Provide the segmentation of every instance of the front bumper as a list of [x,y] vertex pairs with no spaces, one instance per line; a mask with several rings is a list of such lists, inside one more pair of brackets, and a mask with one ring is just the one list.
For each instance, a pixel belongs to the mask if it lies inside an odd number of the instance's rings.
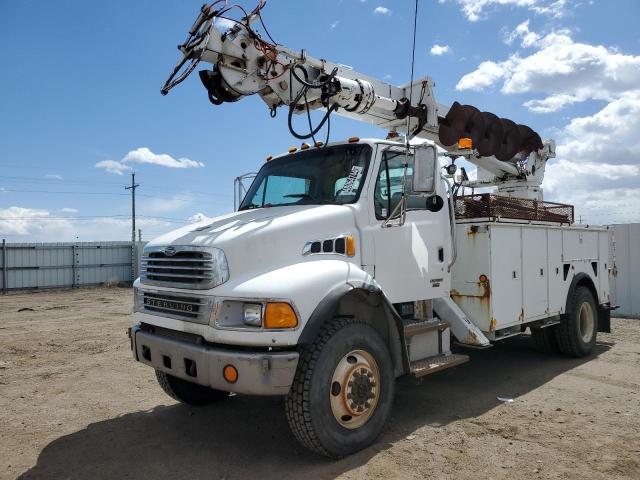
[[[219,390],[245,394],[264,395],[286,395],[289,391],[297,367],[299,356],[298,352],[258,352],[242,351],[204,345],[167,337],[141,330],[138,324],[131,329],[131,339],[134,358],[156,369],[185,380]],[[226,365],[232,365],[238,370],[238,380],[232,384],[223,378],[223,370]]]

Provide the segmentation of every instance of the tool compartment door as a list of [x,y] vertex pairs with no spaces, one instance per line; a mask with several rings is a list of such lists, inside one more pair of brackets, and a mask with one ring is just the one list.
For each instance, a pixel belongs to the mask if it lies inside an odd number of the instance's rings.
[[495,323],[495,329],[505,328],[520,322],[522,311],[522,255],[521,226],[491,225],[490,249],[491,263],[492,312]]
[[548,254],[547,229],[534,227],[521,227],[522,239],[522,257],[523,279],[523,320],[545,317],[548,312],[548,264],[547,260]]

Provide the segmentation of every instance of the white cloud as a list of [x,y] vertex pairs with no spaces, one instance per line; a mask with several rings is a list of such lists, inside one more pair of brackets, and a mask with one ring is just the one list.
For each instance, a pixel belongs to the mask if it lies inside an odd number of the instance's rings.
[[640,89],[623,93],[615,100],[611,102],[593,116],[574,118],[564,129],[565,140],[558,148],[558,156],[574,159],[578,162],[591,162],[603,164],[633,164],[640,165],[640,145],[637,140],[640,136]]
[[338,20],[336,20],[330,24],[329,27],[329,28],[333,30],[334,29],[340,24],[340,21]]
[[176,159],[167,154],[156,154],[146,147],[142,147],[131,151],[123,158],[122,162],[131,162],[153,164],[171,168],[194,168],[205,167],[204,163],[186,158],[182,158]]
[[581,216],[589,223],[612,223],[640,221],[640,147],[635,141],[640,135],[640,89],[624,93],[593,115],[572,119],[566,127],[559,132],[558,159],[550,161],[546,168],[544,184],[545,198],[575,205],[576,215]]
[[484,61],[474,70],[461,78],[457,86],[458,90],[483,90],[497,86],[503,94],[525,94],[541,96],[524,101],[524,106],[534,113],[554,113],[569,105],[587,101],[606,102],[594,114],[567,120],[567,124],[554,132],[557,142],[557,158],[547,164],[544,183],[545,199],[575,205],[577,215],[592,223],[607,223],[640,220],[640,144],[636,141],[640,136],[640,56],[629,55],[612,48],[575,41],[569,31],[561,30],[542,35],[532,31],[529,22],[525,21],[504,37],[507,43],[518,42],[520,48],[534,49],[528,53],[516,52],[503,61]]
[[104,160],[96,163],[94,167],[104,169],[109,172],[121,175],[128,170],[132,170],[130,163],[152,164],[170,168],[196,168],[205,167],[204,163],[186,158],[180,158],[176,159],[168,154],[156,154],[146,147],[141,147],[127,153],[121,161],[111,160]]
[[391,15],[392,12],[391,11],[389,8],[381,6],[379,6],[374,9],[374,13],[376,14],[385,15]]
[[531,10],[538,14],[543,14],[551,16],[553,18],[560,18],[564,17],[566,13],[566,9],[568,1],[566,0],[556,0],[549,2],[536,2],[539,4],[531,6]]
[[540,35],[534,32],[530,31],[529,27],[530,21],[528,18],[527,20],[518,25],[516,28],[505,37],[505,43],[511,45],[515,39],[520,38],[522,47],[527,48],[532,46],[536,44],[540,39]]
[[456,90],[468,90],[481,91],[494,85],[499,80],[505,77],[505,69],[502,64],[491,61],[484,61],[478,66],[476,70],[465,75],[461,78],[456,86]]
[[186,207],[196,201],[193,196],[187,193],[183,194],[178,194],[164,198],[156,198],[140,197],[140,212],[146,214],[159,214],[172,212]]
[[47,178],[59,180],[61,180],[64,178],[59,174],[45,174],[46,179]]
[[[63,217],[59,217],[45,209],[35,209],[12,206],[0,210],[0,230],[9,241],[28,242],[40,241],[44,242],[57,241],[73,241],[77,239],[81,241],[129,240],[131,232],[131,224],[129,218],[90,218],[70,219]],[[149,229],[158,232],[170,231],[178,226],[175,224],[161,219],[137,218],[137,225],[144,232]]]
[[124,163],[113,160],[105,160],[98,162],[94,165],[96,168],[100,168],[105,170],[108,172],[113,173],[119,175],[123,175],[123,172],[131,170],[130,166],[124,164]]
[[535,99],[524,102],[523,105],[529,110],[535,113],[551,113],[556,112],[562,109],[566,106],[583,101],[584,100],[575,95],[567,94],[554,94],[543,99]]
[[446,45],[443,45],[435,44],[431,47],[430,52],[430,54],[436,56],[440,56],[448,53],[451,51],[450,46]]
[[564,30],[554,32],[542,37],[529,30],[528,23],[524,22],[516,30],[513,38],[520,38],[530,46],[535,46],[538,50],[527,56],[522,56],[518,53],[511,55],[507,60],[499,62],[489,61],[482,62],[475,70],[463,76],[456,86],[456,90],[483,90],[501,83],[501,92],[505,94],[544,93],[548,97],[526,101],[524,106],[535,112],[542,113],[555,112],[570,104],[590,99],[611,101],[624,92],[640,88],[640,56],[622,54],[610,48],[573,41],[568,31]]
[[467,19],[472,22],[482,20],[487,18],[487,10],[493,7],[504,6],[526,8],[538,14],[542,14],[557,18],[564,16],[567,4],[567,0],[439,0],[440,4],[449,1],[456,2]]
[[61,209],[61,212],[66,213],[74,214],[79,212],[79,210],[75,208],[66,207]]

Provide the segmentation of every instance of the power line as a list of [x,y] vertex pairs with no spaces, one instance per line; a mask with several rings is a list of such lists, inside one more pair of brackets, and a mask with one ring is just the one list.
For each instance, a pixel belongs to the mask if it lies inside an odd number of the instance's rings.
[[[0,217],[0,220],[8,221],[15,220],[61,220],[84,221],[92,221],[96,219],[120,219],[129,218],[131,214],[118,214],[116,215],[98,215],[76,216],[22,216]],[[190,223],[190,221],[186,219],[181,219],[169,217],[155,216],[144,215],[138,214],[137,217],[150,220],[160,220],[165,221],[168,223]]]
[[[59,180],[43,178],[18,176],[0,176],[0,179],[5,179],[13,181],[11,182],[25,183],[48,184],[54,185],[69,184],[77,184],[82,185],[86,184],[107,185],[122,186],[124,182],[113,182],[73,179],[61,179]],[[182,191],[172,189],[168,189],[164,187],[159,187],[153,184],[144,184],[153,190],[161,192],[178,193],[193,195],[212,196],[228,198],[233,195],[227,194],[223,194],[211,192],[197,191],[189,189]]]
[[[68,191],[33,190],[8,189],[0,187],[0,192],[23,193],[37,193],[71,195],[95,195],[118,196],[127,196],[130,195],[125,193],[103,192]],[[229,203],[208,202],[198,201],[199,204],[213,205],[218,206],[229,206]],[[169,200],[165,197],[145,194],[137,194],[140,196],[147,198],[151,198],[163,200]],[[191,202],[191,199],[182,199],[173,197],[172,200],[185,203]]]

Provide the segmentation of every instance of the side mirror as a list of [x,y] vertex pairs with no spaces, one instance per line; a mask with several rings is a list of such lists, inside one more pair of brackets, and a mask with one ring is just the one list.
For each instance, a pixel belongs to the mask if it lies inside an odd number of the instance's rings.
[[415,151],[413,173],[413,192],[427,193],[435,191],[435,184],[437,160],[437,152],[435,146],[431,145],[426,145],[416,148]]

